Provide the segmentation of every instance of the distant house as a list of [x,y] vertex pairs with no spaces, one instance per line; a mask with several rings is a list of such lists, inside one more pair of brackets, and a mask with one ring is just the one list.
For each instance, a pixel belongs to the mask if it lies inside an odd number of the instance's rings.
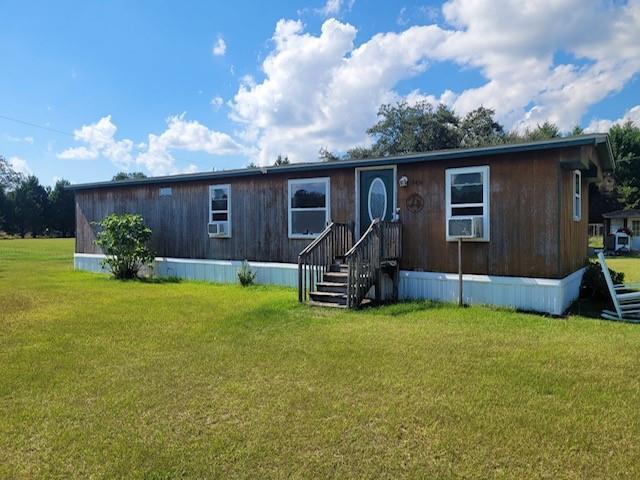
[[102,253],[95,244],[96,222],[111,212],[139,213],[153,231],[152,246],[158,256],[155,270],[162,275],[174,275],[192,279],[235,282],[239,262],[246,258],[257,273],[258,282],[297,286],[300,300],[358,307],[367,295],[376,299],[430,299],[455,301],[458,289],[457,236],[467,236],[462,245],[465,301],[561,314],[577,296],[588,247],[588,183],[602,178],[603,172],[615,168],[607,135],[596,134],[528,143],[443,151],[351,161],[319,162],[76,185],[76,238],[75,267],[99,272]]
[[640,250],[640,210],[636,209],[631,209],[627,210],[622,210],[614,211],[603,214],[604,221],[603,238],[605,247],[611,243],[610,236],[615,234],[620,231],[625,231],[631,234],[629,245],[632,250]]

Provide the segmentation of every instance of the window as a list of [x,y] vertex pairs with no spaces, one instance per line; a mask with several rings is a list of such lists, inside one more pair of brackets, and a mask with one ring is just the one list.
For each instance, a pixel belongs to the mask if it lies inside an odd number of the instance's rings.
[[230,185],[213,185],[209,187],[209,208],[208,231],[210,237],[227,238],[231,238],[231,200]]
[[289,238],[314,238],[323,231],[330,220],[330,187],[329,178],[312,178],[310,179],[303,179],[289,180],[288,187],[288,230]]
[[482,217],[482,233],[476,241],[489,241],[489,166],[475,167],[455,168],[446,170],[446,232],[447,240],[453,240],[449,233],[449,220],[458,217]]
[[581,221],[581,171],[575,170],[573,173],[573,217],[574,221]]
[[640,236],[640,220],[632,220],[632,233],[634,237],[636,237]]

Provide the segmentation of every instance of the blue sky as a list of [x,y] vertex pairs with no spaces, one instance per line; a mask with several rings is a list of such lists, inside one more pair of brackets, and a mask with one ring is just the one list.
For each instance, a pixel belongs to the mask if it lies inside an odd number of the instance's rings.
[[[640,40],[637,36],[640,3],[559,0],[530,11],[517,1],[476,2],[453,0],[446,5],[438,2],[339,1],[319,2],[235,2],[153,2],[149,1],[21,2],[0,1],[0,59],[0,115],[51,128],[64,133],[32,127],[0,118],[0,153],[20,168],[34,173],[47,185],[60,176],[78,182],[108,179],[118,170],[140,170],[153,174],[241,167],[252,161],[268,164],[280,152],[295,161],[314,160],[319,146],[339,151],[368,141],[363,131],[374,121],[377,104],[401,99],[443,101],[462,113],[481,103],[496,109],[499,119],[510,128],[521,128],[549,118],[567,129],[575,123],[602,130],[618,119],[640,117],[640,82]],[[570,16],[580,21],[574,28]]]

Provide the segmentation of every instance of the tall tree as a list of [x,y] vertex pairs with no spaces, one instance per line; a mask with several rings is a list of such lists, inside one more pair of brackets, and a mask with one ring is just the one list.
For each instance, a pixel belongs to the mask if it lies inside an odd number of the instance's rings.
[[48,197],[47,192],[35,176],[31,175],[21,181],[12,193],[14,208],[14,223],[18,234],[23,237],[29,232],[34,236],[42,234],[44,229],[45,212],[48,208]]
[[112,177],[112,181],[120,181],[132,179],[142,179],[147,178],[147,174],[146,176],[143,172],[129,172],[121,171]]
[[378,113],[379,121],[366,132],[375,139],[372,149],[372,153],[377,156],[384,156],[459,147],[460,142],[459,119],[452,110],[442,104],[435,108],[428,102],[420,102],[414,105],[408,105],[405,101],[394,105],[389,104],[381,106]]
[[0,232],[8,232],[8,224],[7,226],[9,213],[8,211],[9,209],[9,200],[3,188],[0,184]]
[[11,165],[6,158],[0,155],[0,187],[3,187],[5,191],[7,190],[11,190],[16,187],[19,182],[23,179],[23,175],[15,171]]
[[630,120],[621,125],[616,125],[612,126],[609,132],[613,155],[616,162],[616,170],[615,174],[617,186],[617,192],[620,198],[620,201],[624,208],[640,208],[640,128],[634,125]]
[[461,123],[461,137],[460,146],[467,148],[479,147],[503,143],[505,138],[505,132],[503,126],[494,120],[495,111],[484,107],[481,107],[469,112],[464,118]]
[[75,214],[75,204],[73,192],[65,188],[71,185],[69,181],[62,179],[57,181],[49,193],[49,205],[47,222],[52,232],[60,234],[64,237],[73,236],[75,228],[75,222],[74,218]]

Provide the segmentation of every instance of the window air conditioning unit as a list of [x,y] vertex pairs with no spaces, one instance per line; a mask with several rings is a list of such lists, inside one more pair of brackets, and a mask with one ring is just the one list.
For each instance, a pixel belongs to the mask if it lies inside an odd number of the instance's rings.
[[221,222],[213,222],[208,224],[208,233],[210,237],[216,237],[225,236],[228,234],[227,227],[227,221]]
[[449,237],[465,239],[478,238],[482,238],[483,234],[483,216],[470,216],[468,217],[454,217],[449,219],[448,224],[448,229]]

